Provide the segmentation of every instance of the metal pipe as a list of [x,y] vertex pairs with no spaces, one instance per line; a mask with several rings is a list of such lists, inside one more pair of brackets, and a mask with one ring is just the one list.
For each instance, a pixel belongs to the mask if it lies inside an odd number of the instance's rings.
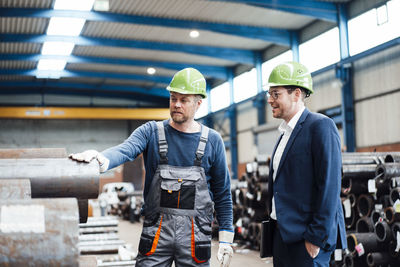
[[128,261],[118,261],[102,262],[97,265],[99,267],[110,267],[119,266],[130,267],[134,267],[136,263],[136,260],[130,260]]
[[360,217],[366,216],[370,216],[371,213],[374,208],[374,200],[372,196],[368,194],[363,194],[359,196],[357,200],[357,209]]
[[399,199],[400,199],[400,187],[395,187],[397,188],[393,188],[390,192],[390,202],[393,206],[395,202]]
[[119,238],[118,234],[114,233],[109,233],[107,234],[89,234],[79,235],[79,242],[91,241],[100,240],[115,240],[119,239]]
[[369,233],[369,232],[373,233],[374,231],[374,225],[371,218],[369,217],[363,217],[359,219],[356,224],[356,232],[361,233]]
[[20,149],[0,149],[0,159],[12,159],[10,158],[18,159],[22,159],[43,158],[65,158],[67,157],[67,153],[65,148],[24,148]]
[[378,221],[375,225],[375,233],[379,242],[382,242],[388,244],[394,238],[390,227],[386,221]]
[[118,252],[119,245],[105,245],[103,246],[89,246],[79,247],[80,253],[81,255],[96,254],[113,254]]
[[376,166],[378,166],[375,164],[368,164],[364,165],[343,165],[342,168],[342,175],[343,179],[345,177],[357,179],[370,179],[375,177]]
[[119,221],[116,219],[108,219],[108,220],[90,221],[89,221],[86,223],[80,223],[79,226],[80,228],[97,227],[117,226],[118,226]]
[[79,234],[88,234],[103,233],[107,233],[118,232],[118,227],[92,227],[90,228],[80,228],[79,230]]
[[81,163],[65,158],[60,159],[52,158],[47,158],[43,159],[0,159],[0,179],[24,179],[29,178],[31,182],[32,198],[65,197],[74,197],[84,199],[98,198],[99,189],[99,165],[95,160],[90,163]]
[[30,180],[28,179],[0,179],[0,199],[31,199],[31,191]]
[[88,241],[80,242],[78,243],[78,247],[82,247],[99,246],[116,245],[124,245],[126,242],[122,240],[118,239],[116,240],[100,240]]
[[400,222],[395,222],[391,227],[392,233],[395,238],[397,238],[397,233],[399,233],[400,231]]
[[357,253],[356,250],[356,246],[362,242],[363,246],[365,253],[380,251],[382,251],[382,246],[379,246],[378,238],[376,234],[374,233],[352,233],[354,234],[347,235],[347,238],[348,248],[351,253]]
[[79,251],[77,246],[78,240],[78,211],[76,199],[68,198],[62,199],[18,199],[0,200],[1,213],[0,236],[0,266],[78,266]]
[[79,218],[79,223],[85,223],[87,222],[88,214],[88,205],[89,207],[88,199],[76,199],[78,200]]
[[391,152],[391,154],[386,155],[384,159],[384,162],[387,163],[391,163],[398,162],[396,163],[400,162],[400,153],[395,153]]
[[397,163],[386,163],[378,165],[376,168],[375,176],[381,176],[382,179],[388,180],[394,177],[399,177],[400,175],[400,163],[396,162]]
[[371,253],[368,253],[367,256],[366,260],[369,267],[386,266],[398,266],[400,263],[398,260],[392,257],[391,256],[388,252],[375,252]]
[[385,218],[389,225],[395,222],[399,222],[400,220],[400,213],[396,213],[393,207],[388,207],[384,209]]
[[341,192],[345,195],[347,195],[351,193],[354,194],[361,194],[368,193],[368,186],[366,181],[354,179],[355,178],[344,177],[342,180]]

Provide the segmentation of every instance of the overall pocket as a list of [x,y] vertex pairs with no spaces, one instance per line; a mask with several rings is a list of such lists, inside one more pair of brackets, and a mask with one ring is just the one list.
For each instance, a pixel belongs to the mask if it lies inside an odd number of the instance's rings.
[[192,259],[197,263],[202,263],[208,261],[211,257],[211,222],[203,220],[203,218],[196,217],[192,219],[192,228],[191,245]]
[[160,236],[161,229],[163,216],[160,216],[160,214],[155,214],[154,216],[150,216],[145,218],[145,220],[143,224],[143,228],[142,233],[140,239],[138,250],[140,254],[147,256],[152,255],[155,251],[157,247]]
[[195,207],[196,185],[195,186],[196,181],[200,179],[200,174],[196,173],[191,173],[189,174],[170,171],[168,170],[163,170],[160,172],[161,180],[161,186],[160,207],[182,209],[188,209],[193,210]]

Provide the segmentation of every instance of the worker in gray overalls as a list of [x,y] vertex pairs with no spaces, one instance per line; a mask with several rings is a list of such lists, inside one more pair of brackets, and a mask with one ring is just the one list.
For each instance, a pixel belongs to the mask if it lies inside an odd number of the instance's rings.
[[213,220],[213,212],[215,207],[219,228],[219,239],[220,243],[217,257],[222,266],[228,266],[233,253],[231,245],[233,241],[232,206],[229,171],[227,166],[224,143],[220,135],[215,131],[195,121],[194,116],[206,95],[206,83],[202,74],[194,68],[186,68],[176,73],[167,89],[170,93],[170,119],[158,122],[148,122],[139,127],[120,145],[107,149],[101,153],[92,150],[70,155],[72,159],[88,162],[96,157],[102,172],[115,167],[127,161],[132,160],[143,152],[146,174],[143,196],[145,201],[142,210],[144,217],[143,229],[139,244],[139,252],[136,263],[136,267],[171,266],[173,261],[176,267],[191,266],[210,266],[209,260],[211,256],[211,224]]

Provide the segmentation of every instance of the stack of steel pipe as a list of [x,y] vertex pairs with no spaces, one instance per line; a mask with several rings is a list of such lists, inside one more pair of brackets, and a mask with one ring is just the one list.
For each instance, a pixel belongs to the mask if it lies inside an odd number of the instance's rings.
[[[67,158],[66,150],[62,148],[36,148],[34,149],[0,149],[0,266],[77,266],[86,259],[80,259],[78,246],[79,222],[87,221],[88,213],[88,198],[97,198],[98,194],[99,165],[95,163],[88,164],[78,163]],[[93,261],[85,266],[96,266]]]
[[258,156],[255,161],[246,165],[246,171],[239,179],[237,184],[232,190],[233,207],[234,213],[235,236],[235,240],[244,244],[253,249],[258,250],[260,246],[261,236],[261,222],[266,219],[268,214],[267,210],[269,162],[268,156]]
[[347,235],[348,251],[342,251],[342,255],[335,259],[332,255],[331,266],[344,266],[348,267],[369,266],[400,266],[400,152],[376,152],[372,153],[342,153],[342,186],[341,191],[342,205],[344,212]]
[[98,197],[99,191],[99,168],[97,162],[85,163],[78,163],[67,158],[65,149],[48,149],[45,148],[41,149],[0,149],[0,180],[11,179],[11,180],[22,179],[30,179],[31,195],[32,198],[61,198],[74,197],[78,199],[80,215],[80,222],[86,222],[88,214],[88,199],[93,199]]
[[87,223],[79,223],[79,248],[81,255],[94,254],[110,254],[117,253],[120,245],[124,245],[125,241],[119,239],[118,234],[118,217],[107,216],[105,217],[89,217]]

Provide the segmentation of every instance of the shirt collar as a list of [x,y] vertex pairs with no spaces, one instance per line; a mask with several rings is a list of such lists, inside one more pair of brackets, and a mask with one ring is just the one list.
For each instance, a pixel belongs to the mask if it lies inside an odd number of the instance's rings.
[[283,121],[280,125],[278,129],[281,134],[290,133],[292,132],[298,121],[301,115],[305,109],[304,105],[292,118],[289,122],[290,123],[286,123],[286,121]]

